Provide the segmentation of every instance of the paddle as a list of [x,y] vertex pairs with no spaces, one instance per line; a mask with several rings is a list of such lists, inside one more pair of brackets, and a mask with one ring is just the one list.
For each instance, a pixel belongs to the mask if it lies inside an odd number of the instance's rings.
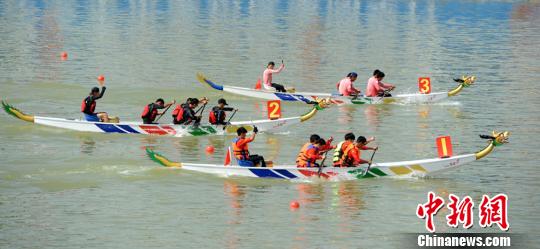
[[195,113],[196,116],[200,111],[202,111],[201,114],[201,116],[204,111],[205,107],[207,104],[207,102],[203,104],[203,106],[198,109]]
[[363,176],[364,176],[368,173],[373,161],[372,161],[376,152],[378,149],[378,148],[375,150],[374,150],[370,159],[370,161],[368,165],[368,167],[364,173]]
[[379,97],[381,98],[377,100],[376,104],[383,100],[383,98],[387,96],[394,88],[392,88],[388,90],[383,90],[383,93],[381,97]]
[[319,179],[322,172],[323,166],[324,168],[324,163],[327,157],[327,153],[331,150],[327,150],[324,155],[324,157],[320,164],[319,163],[318,175]]
[[231,120],[234,116],[236,113],[238,109],[235,109],[233,113],[231,115],[228,120],[225,124],[223,128],[224,131],[229,124]]
[[167,112],[170,107],[176,103],[176,101],[173,101],[173,104],[169,105],[162,113],[154,122],[157,123],[158,120]]

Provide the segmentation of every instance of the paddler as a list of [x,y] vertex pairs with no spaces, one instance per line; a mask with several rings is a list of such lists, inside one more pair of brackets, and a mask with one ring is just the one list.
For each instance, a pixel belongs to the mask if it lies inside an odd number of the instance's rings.
[[268,90],[274,90],[278,92],[286,92],[286,90],[284,86],[280,84],[274,83],[272,81],[272,76],[275,72],[276,74],[280,73],[285,67],[282,59],[282,63],[280,66],[277,70],[274,69],[275,65],[276,64],[272,61],[269,62],[266,69],[264,70],[263,75],[263,84],[265,89]]
[[336,85],[338,91],[340,95],[345,96],[356,96],[360,94],[361,90],[357,89],[353,86],[353,82],[356,81],[357,77],[358,77],[357,73],[353,72],[350,72],[346,77],[339,81]]
[[246,139],[247,130],[243,127],[237,128],[237,135],[239,136],[232,140],[232,144],[233,152],[237,160],[249,161],[255,166],[259,165],[262,167],[266,167],[266,163],[263,156],[256,155],[252,155],[249,153],[248,144],[254,141],[255,137],[258,132],[258,128],[254,127],[252,136]]
[[172,102],[165,104],[165,102],[162,98],[158,98],[154,103],[149,103],[151,104],[146,105],[141,115],[144,124],[153,124],[154,121],[158,115],[163,115],[163,113],[158,112],[158,109],[163,109],[168,107],[176,103],[174,100]]
[[95,113],[96,100],[102,98],[106,89],[104,85],[104,81],[99,81],[99,85],[101,86],[101,90],[97,87],[92,87],[91,91],[87,97],[83,100],[81,106],[81,110],[84,114],[86,121],[97,122],[109,122],[109,118],[107,112],[101,112]]
[[296,161],[297,165],[299,161],[301,156],[305,153],[310,145],[312,145],[320,139],[322,138],[317,134],[312,134],[310,137],[309,142],[306,142],[302,147],[297,157]]
[[315,161],[322,159],[324,159],[326,155],[321,155],[322,149],[326,146],[326,142],[324,139],[320,138],[308,145],[306,149],[301,151],[297,158],[296,163],[297,163],[297,167],[319,167],[319,164]]
[[363,150],[374,150],[374,151],[378,149],[378,147],[371,147],[365,146],[369,143],[364,136],[359,136],[354,144],[348,146],[343,152],[343,154],[338,162],[334,164],[334,166],[343,167],[355,167],[365,163],[371,164],[373,162],[362,159],[360,151]]
[[395,85],[388,83],[383,83],[382,81],[385,76],[384,72],[380,71],[381,70],[376,69],[373,74],[373,76],[369,79],[367,83],[366,94],[367,97],[391,97],[392,95],[385,91],[390,91],[394,89],[395,89]]
[[201,102],[205,106],[208,102],[208,100],[205,96],[202,99],[192,98],[187,99],[186,103],[181,104],[177,105],[172,114],[173,118],[173,123],[178,124],[189,125],[193,123],[197,125],[200,123],[202,115],[198,116],[195,110]]
[[222,98],[218,100],[218,105],[213,107],[209,115],[209,123],[215,125],[227,125],[227,122],[225,121],[226,117],[226,111],[232,111],[235,109],[230,107],[224,107],[228,105],[228,104],[225,99]]
[[[356,136],[352,133],[346,133],[344,137],[344,141],[340,142],[335,148],[333,156],[333,164],[338,167],[341,166],[341,160],[345,151],[349,148],[349,149],[353,147],[355,142]],[[366,141],[366,145],[376,139],[373,137],[371,137]]]

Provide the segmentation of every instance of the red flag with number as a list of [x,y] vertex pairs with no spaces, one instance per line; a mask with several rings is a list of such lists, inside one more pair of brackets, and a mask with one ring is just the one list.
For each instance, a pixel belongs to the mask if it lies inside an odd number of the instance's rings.
[[255,88],[257,90],[261,90],[262,84],[262,82],[260,78],[258,78]]
[[231,165],[230,147],[228,147],[228,149],[226,153],[225,158],[224,165],[226,166]]

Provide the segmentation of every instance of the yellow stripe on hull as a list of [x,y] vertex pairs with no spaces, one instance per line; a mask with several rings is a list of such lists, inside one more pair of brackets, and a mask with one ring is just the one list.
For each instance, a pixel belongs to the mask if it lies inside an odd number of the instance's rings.
[[428,173],[428,171],[423,167],[422,166],[417,164],[418,165],[411,165],[410,168],[415,171],[419,171],[421,172]]
[[407,175],[413,172],[412,170],[405,166],[396,166],[394,167],[389,167],[389,168],[394,174],[399,175]]

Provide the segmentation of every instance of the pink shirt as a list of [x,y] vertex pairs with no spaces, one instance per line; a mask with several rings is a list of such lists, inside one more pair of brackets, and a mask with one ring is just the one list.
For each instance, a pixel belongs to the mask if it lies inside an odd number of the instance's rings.
[[280,73],[284,68],[284,64],[281,64],[279,68],[276,70],[267,68],[263,73],[263,82],[266,89],[271,88],[272,78],[272,74],[275,73]]
[[[382,83],[373,76],[368,80],[366,90],[366,96],[369,97],[374,97],[378,96],[378,93],[381,92],[386,89],[391,87],[391,85]],[[382,84],[382,88],[381,86]]]
[[353,84],[350,78],[347,77],[343,79],[338,83],[338,92],[344,96],[349,96],[356,93],[354,90]]

